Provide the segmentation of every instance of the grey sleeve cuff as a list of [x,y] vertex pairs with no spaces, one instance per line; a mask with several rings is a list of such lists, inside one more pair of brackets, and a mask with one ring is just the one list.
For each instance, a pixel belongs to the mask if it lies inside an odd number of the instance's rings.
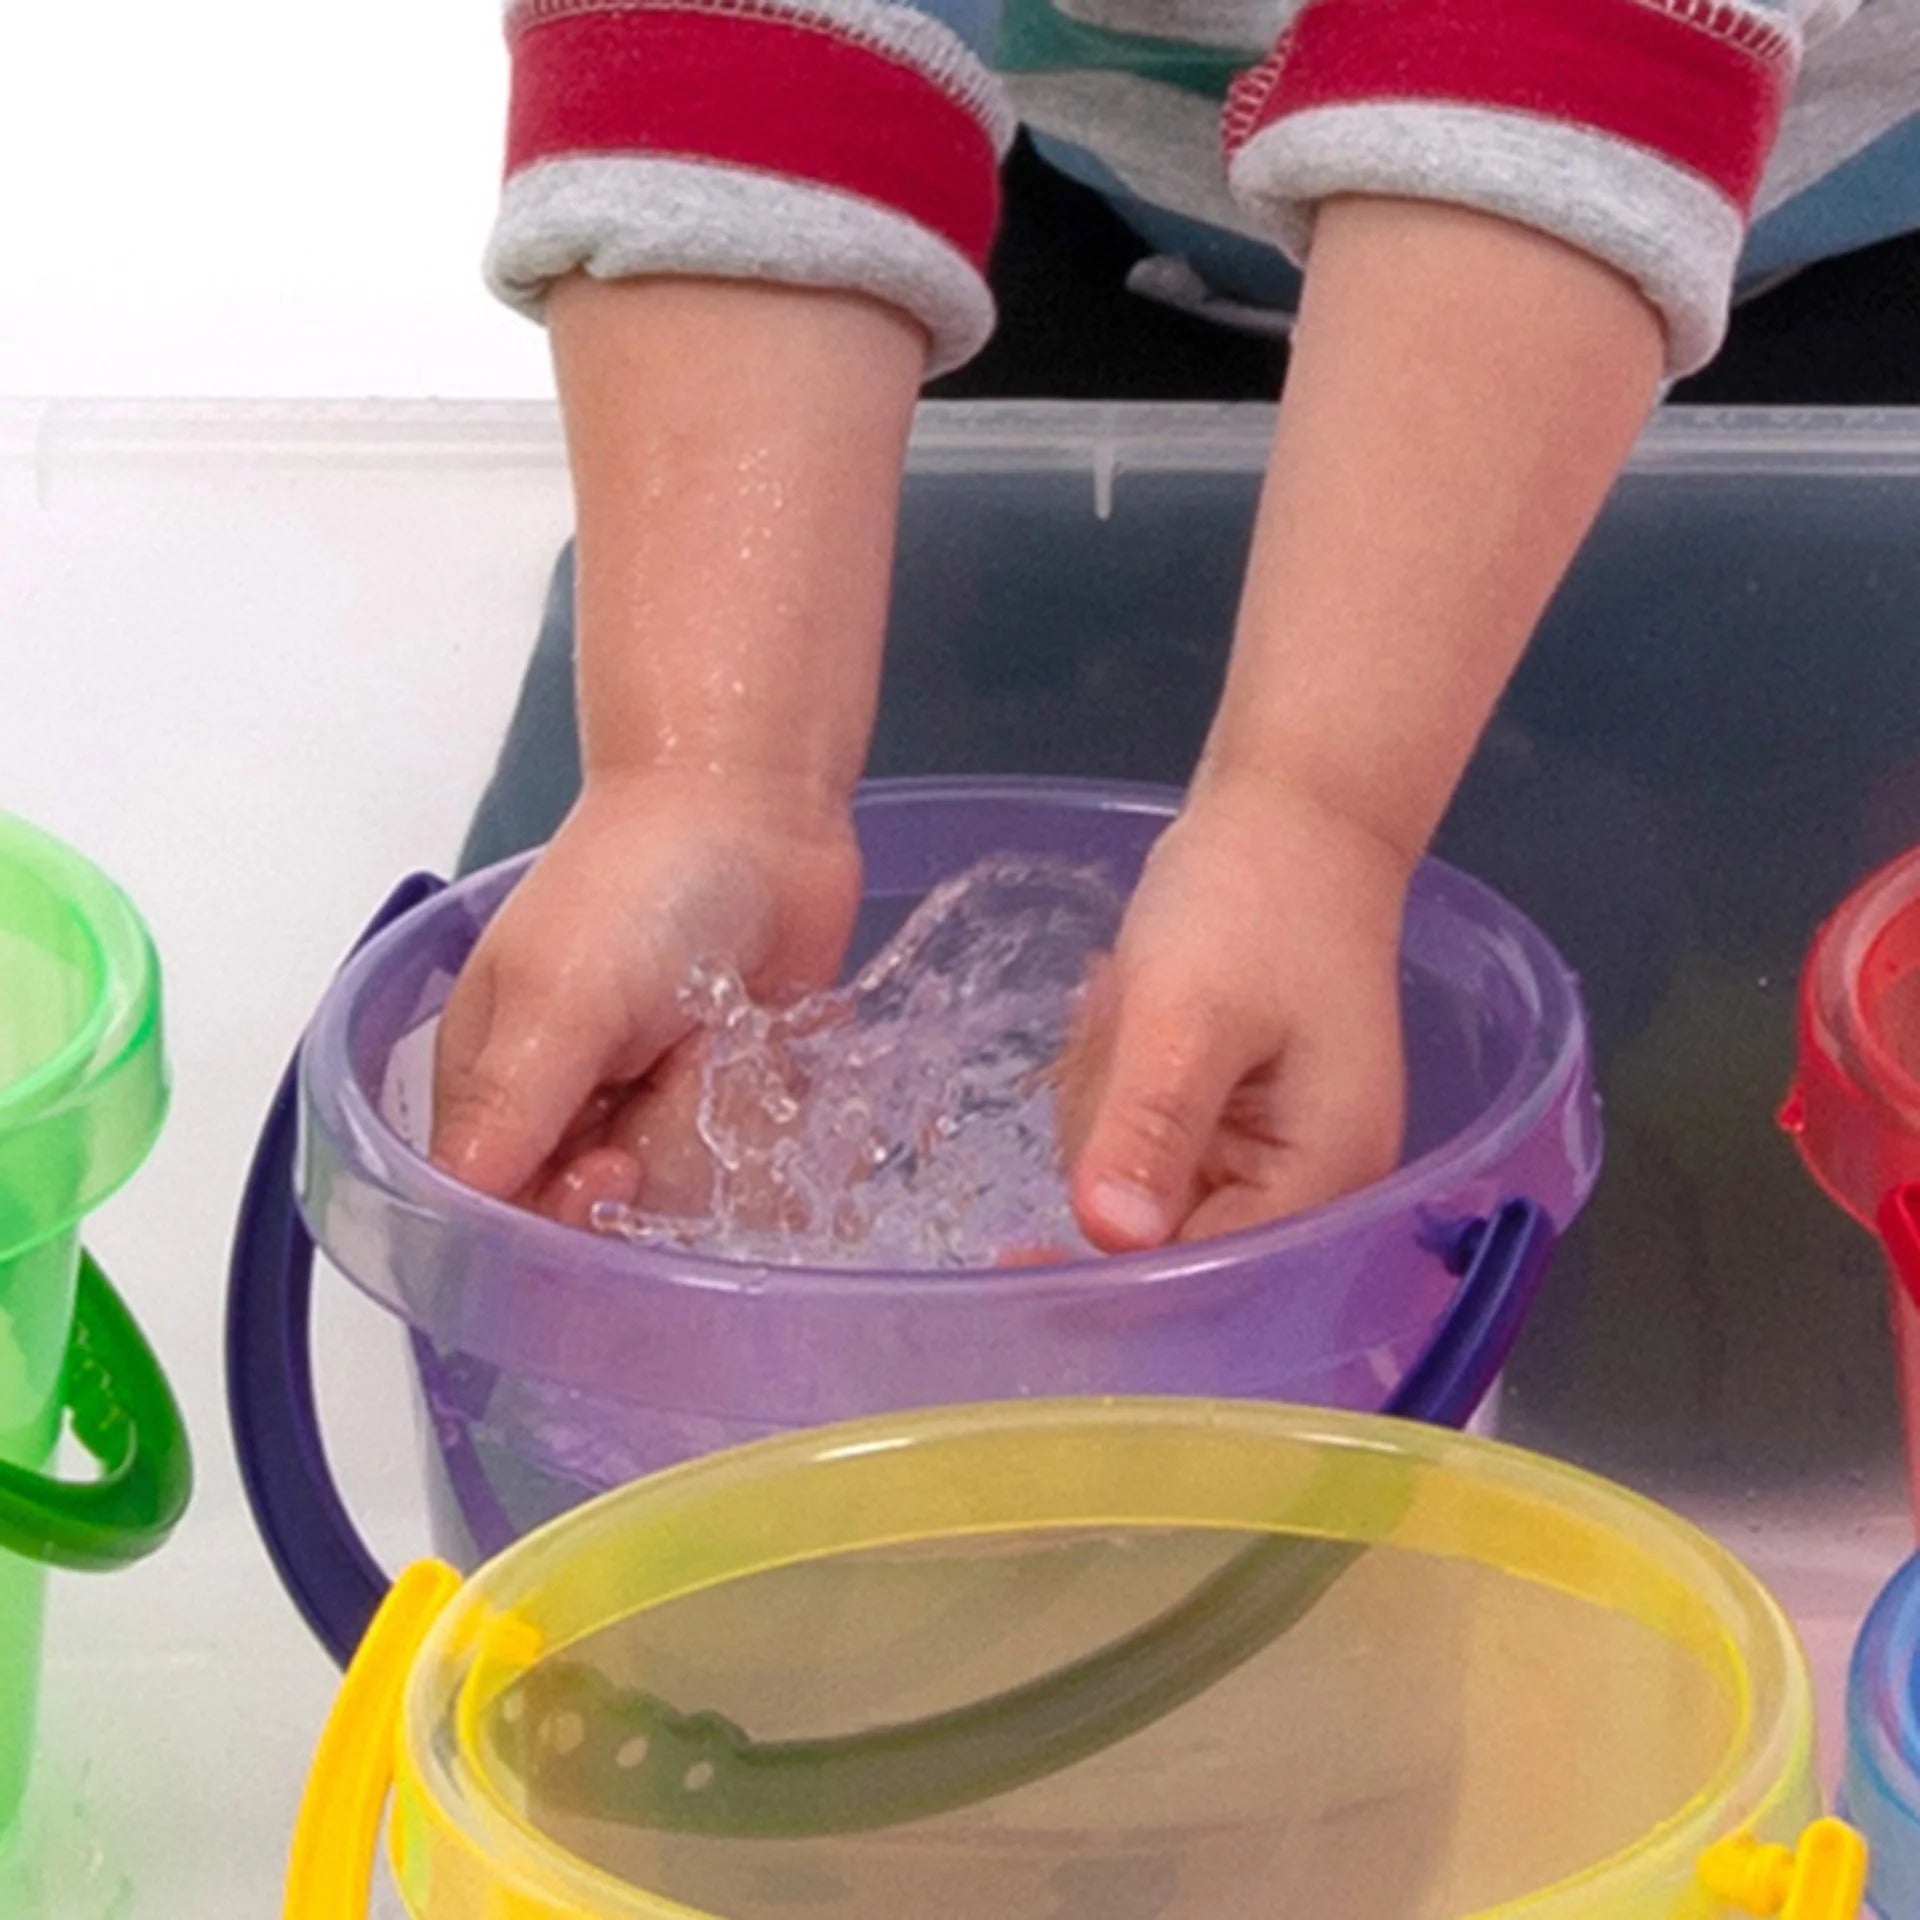
[[1281,118],[1246,140],[1229,163],[1234,197],[1294,259],[1306,260],[1318,202],[1341,193],[1430,199],[1478,208],[1553,235],[1605,261],[1639,286],[1666,321],[1669,371],[1676,376],[1695,370],[1713,357],[1724,335],[1733,278],[1746,230],[1739,210],[1707,181],[1646,149],[1562,122],[1468,104],[1386,102],[1320,107]]
[[537,319],[552,281],[576,270],[604,279],[665,275],[745,279],[864,293],[911,314],[930,335],[930,377],[960,365],[978,351],[994,328],[993,302],[985,282],[965,255],[907,216],[869,201],[806,182],[709,163],[642,156],[568,158],[542,162],[514,176],[505,188],[485,262],[488,284],[506,303]]

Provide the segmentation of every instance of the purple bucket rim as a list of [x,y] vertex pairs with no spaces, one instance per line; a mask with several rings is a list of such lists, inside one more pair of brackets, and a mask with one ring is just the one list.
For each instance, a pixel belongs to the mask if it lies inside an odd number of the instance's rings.
[[[399,1211],[428,1221],[459,1217],[509,1238],[548,1269],[574,1264],[591,1249],[617,1249],[630,1267],[623,1279],[764,1299],[777,1294],[833,1295],[922,1290],[934,1296],[1070,1298],[1127,1284],[1142,1290],[1305,1250],[1399,1210],[1422,1219],[1418,1203],[1441,1169],[1504,1160],[1577,1085],[1589,1060],[1587,1022],[1572,969],[1533,921],[1491,887],[1436,857],[1422,860],[1409,889],[1409,916],[1424,897],[1457,919],[1473,919],[1538,1017],[1541,1034],[1558,1038],[1547,1058],[1526,1057],[1468,1127],[1365,1189],[1276,1222],[1170,1248],[1005,1269],[942,1270],[755,1265],[677,1249],[641,1249],[610,1241],[478,1193],[443,1173],[392,1128],[348,1064],[350,1024],[364,989],[424,924],[527,869],[537,850],[464,877],[402,916],[356,954],[328,987],[301,1050],[300,1078],[305,1129],[319,1125],[354,1164],[359,1178]],[[1147,783],[993,776],[892,779],[864,783],[854,810],[989,800],[1175,818],[1181,790]],[[342,1264],[346,1277],[385,1308],[396,1304]],[[322,1251],[329,1251],[324,1220],[309,1220]],[[365,1150],[377,1142],[383,1150],[376,1166]],[[322,1063],[339,1068],[324,1084]]]

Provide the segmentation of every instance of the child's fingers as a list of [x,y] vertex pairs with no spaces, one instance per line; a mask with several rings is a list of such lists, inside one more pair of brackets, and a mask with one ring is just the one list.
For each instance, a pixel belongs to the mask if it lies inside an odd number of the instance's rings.
[[447,1173],[484,1193],[504,1199],[521,1191],[546,1163],[600,1084],[606,1046],[586,1007],[476,956],[454,988],[437,1041],[432,1159]]
[[1244,1021],[1179,985],[1140,975],[1120,988],[1114,1024],[1084,1146],[1073,1163],[1072,1196],[1082,1229],[1098,1248],[1116,1253],[1160,1245],[1177,1233],[1198,1199],[1201,1166],[1227,1100],[1255,1057]]
[[562,1135],[553,1156],[557,1163],[565,1163],[605,1140],[625,1097],[623,1090],[608,1085],[595,1089],[578,1111]]
[[1387,1014],[1368,1018],[1358,1017],[1308,1027],[1292,1036],[1282,1057],[1230,1101],[1210,1158],[1206,1194],[1180,1228],[1180,1239],[1195,1240],[1257,1226],[1333,1201],[1383,1178],[1398,1163],[1403,1125],[1404,1087],[1396,1025]]

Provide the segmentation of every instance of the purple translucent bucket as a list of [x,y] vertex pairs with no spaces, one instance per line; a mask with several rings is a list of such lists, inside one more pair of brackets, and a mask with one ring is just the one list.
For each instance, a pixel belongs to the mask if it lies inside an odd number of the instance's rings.
[[[439,1175],[425,1160],[433,1023],[468,952],[527,864],[517,861],[436,892],[431,881],[344,969],[317,1013],[300,1060],[299,1211],[327,1258],[410,1329],[425,1415],[423,1448],[437,1545],[466,1565],[585,1498],[660,1467],[772,1433],[896,1409],[1040,1395],[1181,1394],[1385,1408],[1464,1302],[1465,1234],[1518,1199],[1562,1229],[1589,1195],[1600,1157],[1586,1025],[1573,977],[1543,935],[1492,891],[1436,862],[1415,877],[1402,944],[1410,1119],[1403,1166],[1368,1191],[1273,1227],[1155,1254],[982,1274],[759,1269],[589,1237],[481,1198]],[[880,945],[933,885],[988,855],[1008,851],[1099,863],[1126,886],[1179,803],[1172,791],[1067,782],[969,780],[876,784],[857,805],[867,887],[852,963]],[[342,1523],[329,1482],[296,1498],[285,1483],[283,1455],[317,1456],[304,1348],[279,1357],[266,1333],[275,1268],[305,1247],[301,1223],[272,1188],[273,1162],[292,1145],[284,1113],[264,1141],[236,1252],[228,1350],[244,1471],[285,1572],[295,1533]],[[305,1321],[304,1269],[282,1290]]]

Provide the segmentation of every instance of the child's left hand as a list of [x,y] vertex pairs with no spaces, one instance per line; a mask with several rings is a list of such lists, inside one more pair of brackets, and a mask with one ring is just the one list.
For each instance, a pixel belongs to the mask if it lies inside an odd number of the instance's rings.
[[1405,1102],[1397,984],[1400,923],[1409,871],[1404,857],[1358,824],[1333,818],[1300,798],[1203,778],[1180,819],[1159,842],[1128,912],[1115,956],[1091,988],[1078,1039],[1063,1064],[1059,1106],[1076,1213],[1087,1236],[1105,1251],[1125,1251],[1247,1228],[1334,1198],[1383,1176],[1398,1160]]
[[1097,1245],[1116,1251],[1246,1228],[1325,1201],[1385,1174],[1398,1158],[1404,1103],[1396,960],[1405,891],[1513,664],[1631,446],[1656,390],[1666,345],[1659,315],[1638,288],[1593,257],[1541,233],[1457,206],[1354,196],[1321,205],[1224,696],[1187,809],[1154,854],[1062,1082],[1062,1120],[1080,1226]]

